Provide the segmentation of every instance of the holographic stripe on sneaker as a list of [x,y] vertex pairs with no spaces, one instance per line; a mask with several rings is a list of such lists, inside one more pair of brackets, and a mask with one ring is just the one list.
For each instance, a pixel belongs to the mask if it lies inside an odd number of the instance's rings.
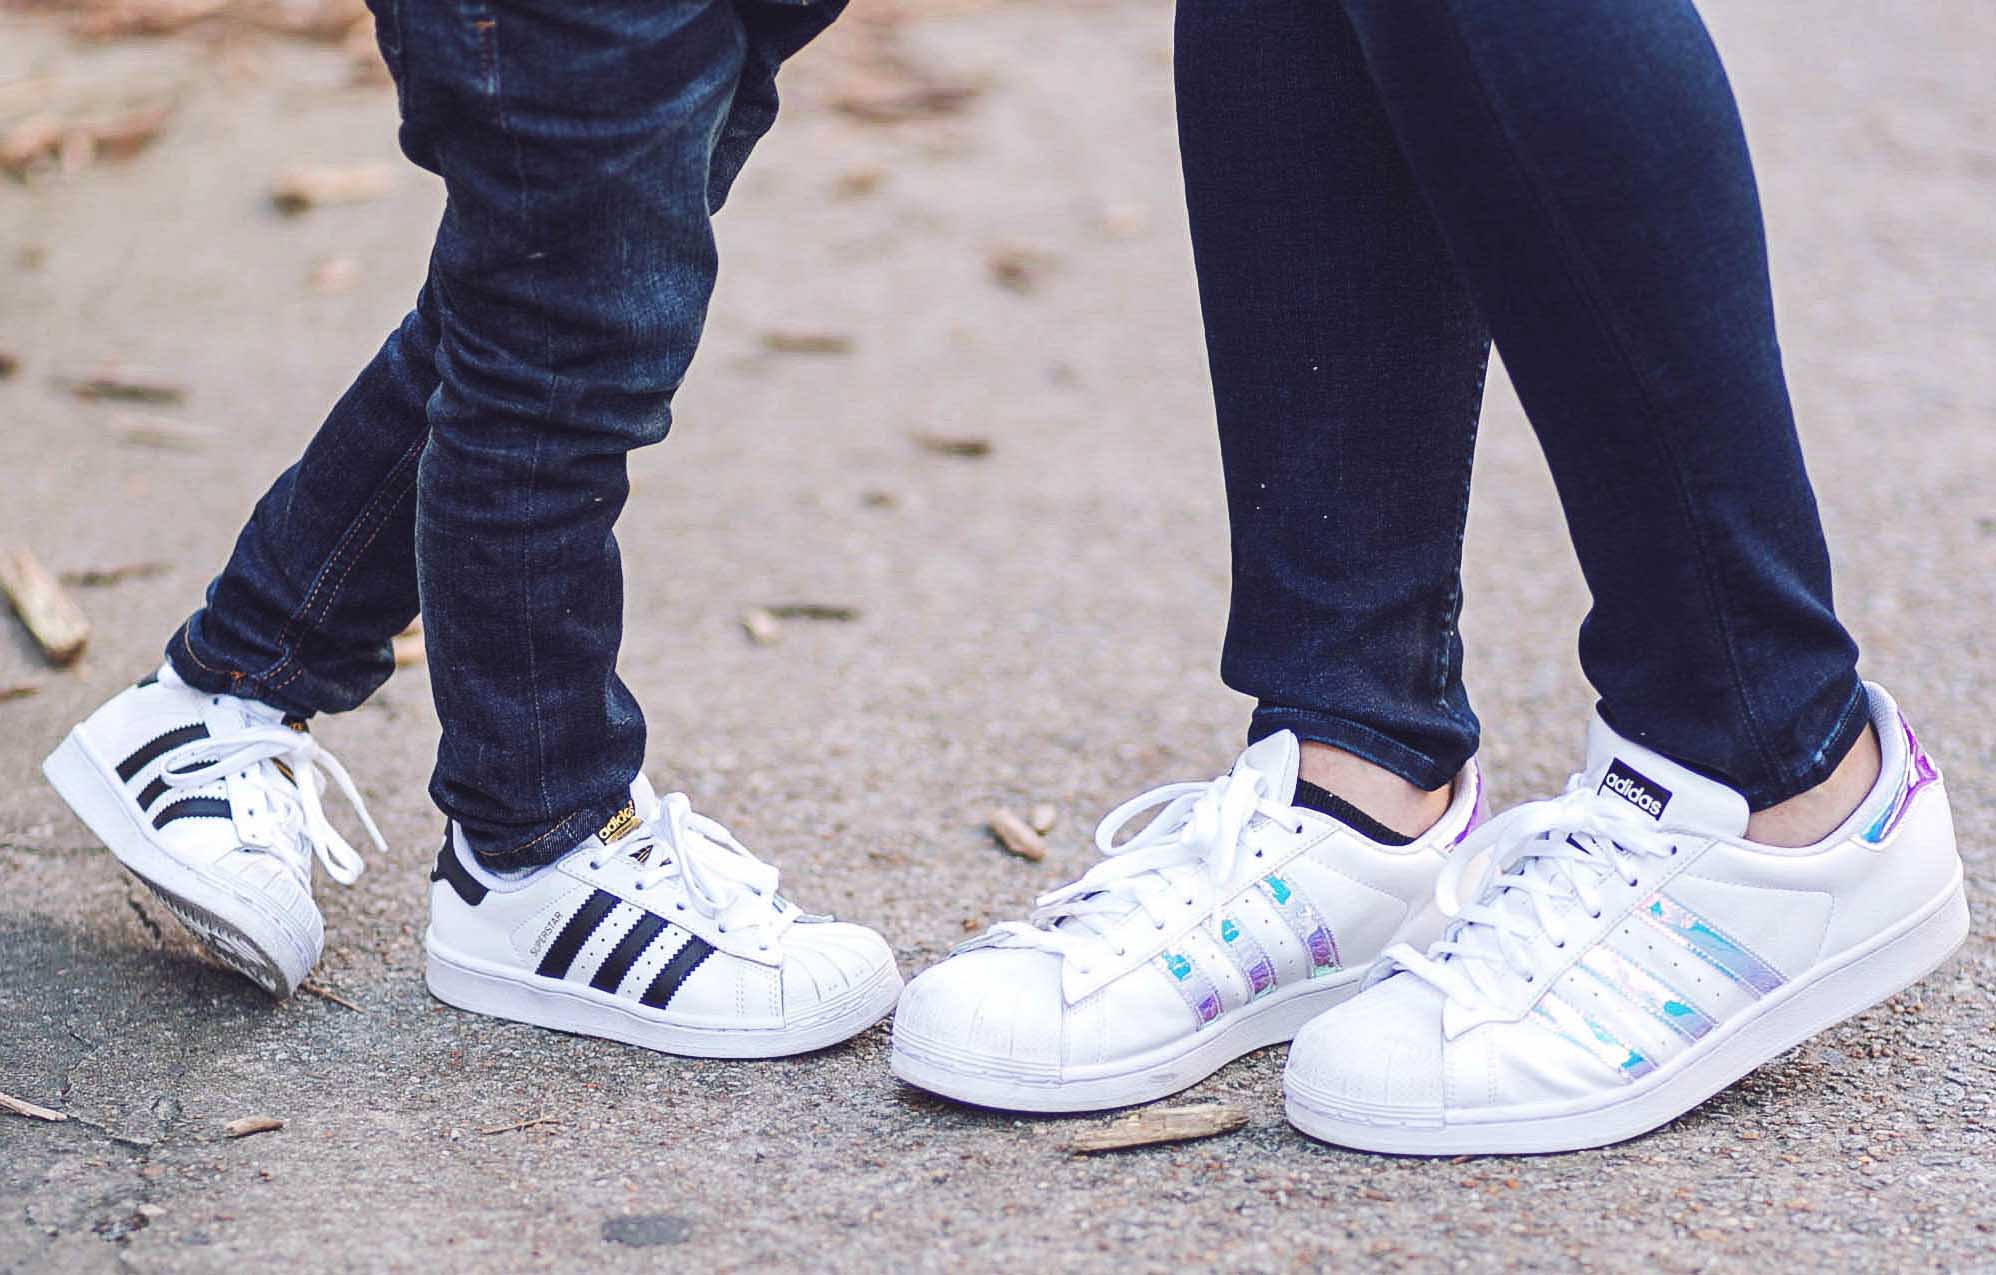
[[1158,963],[1195,1016],[1201,1028],[1218,1017],[1222,1009],[1219,993],[1209,978],[1196,968],[1189,958],[1177,952],[1166,951],[1157,958]]
[[1777,989],[1786,981],[1785,977],[1738,942],[1717,929],[1696,913],[1662,894],[1654,894],[1644,903],[1639,914],[1653,926],[1671,937],[1687,950],[1698,956],[1736,982],[1763,996]]
[[1218,930],[1223,949],[1238,969],[1243,980],[1250,989],[1250,1000],[1276,987],[1277,973],[1272,961],[1260,944],[1242,929],[1236,919],[1230,916],[1223,916]]
[[1897,827],[1920,791],[1939,779],[1938,769],[1918,741],[1908,722],[1901,715],[1900,725],[1904,735],[1907,751],[1906,770],[1899,789],[1893,800],[1871,825],[1858,836],[1869,844],[1879,844],[1888,838]]
[[1548,992],[1532,1011],[1557,1034],[1592,1054],[1632,1081],[1654,1070],[1656,1063],[1621,1040],[1595,1020],[1556,995]]
[[1342,966],[1334,936],[1319,911],[1280,875],[1270,874],[1256,882],[1311,957],[1311,978],[1337,971]]
[[1687,1040],[1694,1041],[1708,1033],[1717,1024],[1710,1016],[1692,1004],[1653,973],[1621,953],[1598,943],[1578,964],[1579,968]]

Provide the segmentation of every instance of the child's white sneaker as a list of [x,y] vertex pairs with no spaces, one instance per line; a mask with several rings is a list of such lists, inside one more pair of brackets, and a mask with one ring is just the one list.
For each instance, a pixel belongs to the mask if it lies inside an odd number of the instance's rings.
[[[1013,1110],[1082,1111],[1145,1102],[1190,1086],[1243,1054],[1290,1039],[1306,1021],[1356,991],[1375,957],[1393,940],[1426,943],[1444,921],[1430,904],[1435,879],[1476,818],[1481,783],[1472,762],[1457,779],[1451,807],[1433,829],[1408,846],[1379,845],[1327,815],[1294,805],[1299,744],[1284,731],[1246,749],[1229,773],[1209,782],[1169,785],[1141,795],[1108,815],[1095,834],[1105,860],[1072,884],[1042,896],[1030,921],[998,924],[913,980],[900,1000],[893,1031],[892,1070],[908,1082],[960,1101]],[[1127,822],[1159,804],[1164,807],[1141,833],[1118,847],[1112,841]]]
[[361,859],[327,820],[321,803],[329,774],[353,806],[377,847],[383,844],[344,768],[315,742],[302,720],[288,719],[277,709],[237,697],[204,693],[187,686],[168,665],[110,700],[74,729],[43,765],[44,773],[65,801],[114,854],[216,958],[282,997],[302,983],[323,949],[323,921],[312,896],[312,861],[316,856],[335,880],[350,884],[364,868]]
[[466,1010],[683,1055],[746,1058],[788,1055],[831,1046],[869,1028],[891,1011],[902,984],[890,947],[873,930],[802,913],[777,892],[778,870],[753,857],[721,824],[692,812],[684,794],[657,798],[642,775],[633,783],[632,802],[597,833],[553,865],[517,877],[496,875],[478,864],[454,828],[447,831],[431,880],[431,922],[425,937],[428,987],[439,999]]
[[1364,992],[1309,1025],[1294,1042],[1284,1083],[1290,1120],[1308,1134],[1358,1150],[1426,1154],[1524,1154],[1601,1146],[1640,1134],[1685,1113],[1753,1068],[1922,978],[1963,942],[1969,921],[1947,797],[1939,773],[1883,689],[1866,687],[1884,761],[1878,785],[1841,827],[1816,845],[1791,850],[1746,841],[1747,805],[1738,793],[1619,736],[1597,717],[1590,728],[1588,765],[1560,798],[1523,805],[1497,818],[1469,842],[1441,883],[1444,906],[1457,914],[1442,939],[1424,953],[1415,944],[1391,950]]

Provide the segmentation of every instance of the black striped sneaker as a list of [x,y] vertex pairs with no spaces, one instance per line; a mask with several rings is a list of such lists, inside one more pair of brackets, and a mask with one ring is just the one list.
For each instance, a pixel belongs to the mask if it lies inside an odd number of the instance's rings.
[[286,718],[279,710],[234,696],[205,694],[188,686],[167,666],[107,702],[76,728],[44,763],[44,773],[70,807],[113,853],[217,959],[279,996],[290,995],[308,974],[323,949],[323,922],[312,895],[312,861],[316,854],[334,880],[350,884],[363,870],[362,860],[326,819],[322,803],[328,774],[351,802],[377,848],[383,843],[343,767],[317,744],[300,720]]
[[557,863],[521,877],[499,877],[479,865],[454,828],[447,832],[432,876],[430,925],[425,936],[428,987],[437,998],[466,1010],[683,1055],[710,1057],[774,1057],[818,1049],[846,1040],[878,1022],[893,1008],[902,984],[892,952],[880,935],[863,927],[803,913],[777,893],[777,870],[755,858],[720,824],[694,813],[682,793],[659,800],[641,775],[626,809]]

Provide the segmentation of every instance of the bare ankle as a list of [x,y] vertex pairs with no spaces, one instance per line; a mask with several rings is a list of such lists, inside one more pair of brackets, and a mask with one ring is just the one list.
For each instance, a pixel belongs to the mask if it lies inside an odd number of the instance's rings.
[[1413,839],[1428,831],[1448,809],[1452,793],[1449,784],[1432,791],[1424,790],[1388,770],[1336,747],[1306,740],[1300,745],[1299,776],[1339,797],[1395,832]]
[[1815,844],[1837,828],[1865,800],[1877,782],[1882,761],[1879,741],[1873,727],[1867,726],[1854,746],[1827,779],[1812,789],[1750,815],[1745,832],[1750,841],[1781,847],[1797,847]]

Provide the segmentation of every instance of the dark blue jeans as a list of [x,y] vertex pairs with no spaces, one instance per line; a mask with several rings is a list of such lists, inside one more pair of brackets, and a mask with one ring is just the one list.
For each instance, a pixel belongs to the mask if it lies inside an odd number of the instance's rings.
[[398,86],[404,152],[446,181],[447,206],[418,304],[338,403],[300,459],[262,498],[207,599],[168,644],[169,659],[189,683],[307,714],[355,708],[393,672],[390,639],[421,611],[442,735],[431,795],[490,863],[503,869],[552,861],[598,827],[624,802],[646,751],[643,715],[614,669],[622,630],[622,578],[613,526],[628,495],[626,453],[666,435],[671,401],[697,345],[717,268],[710,219],[753,144],[774,120],[776,66],[836,17],[845,0],[371,0],[383,52]]
[[1832,613],[1829,560],[1799,446],[1777,346],[1756,187],[1733,97],[1706,31],[1689,0],[1180,0],[1176,69],[1184,168],[1232,518],[1234,588],[1222,675],[1259,702],[1253,734],[1285,728],[1363,756],[1426,788],[1444,784],[1476,747],[1478,727],[1461,680],[1459,560],[1488,343],[1496,341],[1548,459],[1593,602],[1580,634],[1580,660],[1615,728],[1736,787],[1759,809],[1815,785],[1841,760],[1866,721],[1853,642]]

